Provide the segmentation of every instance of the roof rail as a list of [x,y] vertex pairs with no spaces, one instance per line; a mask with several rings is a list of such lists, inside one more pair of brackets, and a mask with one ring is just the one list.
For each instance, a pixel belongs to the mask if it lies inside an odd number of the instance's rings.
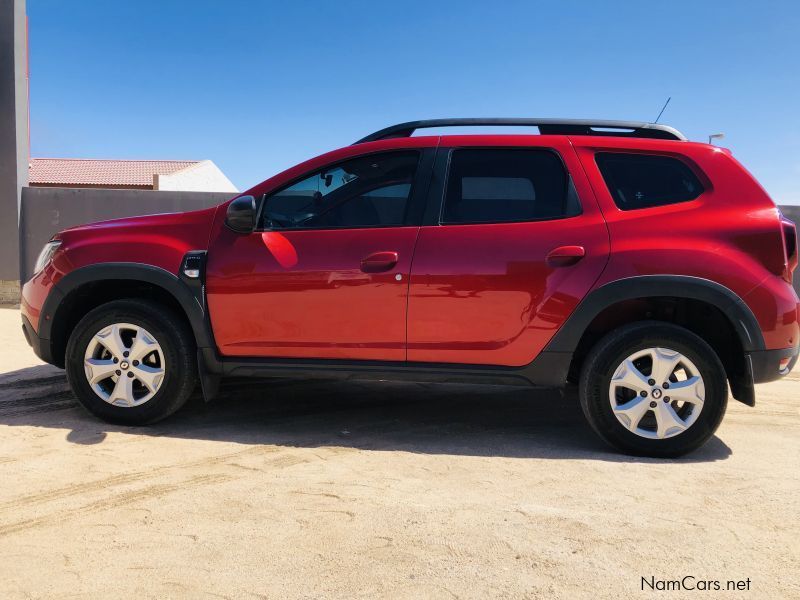
[[686,140],[685,136],[674,128],[664,125],[652,123],[627,121],[538,118],[453,118],[412,121],[391,126],[373,133],[359,140],[355,144],[395,138],[409,137],[418,129],[440,127],[479,126],[536,126],[542,135],[584,135],[650,138],[672,140]]

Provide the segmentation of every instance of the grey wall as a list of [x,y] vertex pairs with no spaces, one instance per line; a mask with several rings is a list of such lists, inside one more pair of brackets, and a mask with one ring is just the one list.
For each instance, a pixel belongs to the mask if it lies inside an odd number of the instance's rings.
[[795,222],[800,228],[800,206],[789,206],[785,205],[779,207],[783,215]]
[[130,216],[175,212],[182,212],[215,206],[236,195],[228,192],[188,192],[166,191],[53,188],[25,187],[22,192],[22,212],[20,234],[20,248],[23,272],[21,278],[23,282],[29,278],[39,252],[44,244],[57,232],[66,228],[93,222]]
[[[786,217],[794,222],[800,231],[800,206],[780,206],[780,210]],[[793,286],[800,297],[800,268],[794,273]]]
[[[20,251],[22,258],[22,282],[26,281],[31,273],[38,253],[54,233],[66,228],[92,222],[129,216],[194,210],[217,205],[236,195],[228,193],[156,191],[53,188],[23,188],[22,201],[20,239]],[[800,226],[800,206],[781,206],[781,212]],[[800,296],[800,269],[795,276],[794,285]],[[11,274],[16,279],[16,273]]]
[[0,0],[0,258],[0,281],[17,281],[20,267],[18,226],[20,195],[22,187],[27,185],[28,165],[27,53],[25,0]]

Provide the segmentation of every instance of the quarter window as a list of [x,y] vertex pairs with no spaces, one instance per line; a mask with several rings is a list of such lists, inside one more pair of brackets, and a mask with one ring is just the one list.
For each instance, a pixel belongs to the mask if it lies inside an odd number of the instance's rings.
[[364,156],[349,160],[316,173],[267,197],[262,212],[262,227],[267,229],[359,228],[403,225],[419,158],[418,152],[412,151]]
[[704,190],[703,186],[692,170],[682,161],[673,157],[638,154],[614,153],[597,153],[596,158],[597,164],[608,188],[618,208],[622,210],[634,210],[695,200]]
[[477,149],[473,150],[455,150],[452,155],[441,222],[446,224],[512,222],[559,218],[580,213],[579,204],[561,160],[554,152],[548,150],[508,149]]

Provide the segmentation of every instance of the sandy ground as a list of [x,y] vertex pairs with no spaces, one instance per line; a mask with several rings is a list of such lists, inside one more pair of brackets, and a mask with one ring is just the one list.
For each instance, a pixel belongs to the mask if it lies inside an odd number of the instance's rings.
[[[61,371],[40,363],[23,341],[17,310],[0,308],[0,598],[222,597],[227,598],[632,598],[665,597],[800,598],[800,377],[759,387],[759,405],[753,410],[733,401],[717,437],[690,457],[671,461],[632,459],[607,450],[585,425],[574,397],[509,388],[367,383],[342,384],[280,381],[230,382],[218,402],[205,406],[198,398],[168,422],[144,429],[107,426],[84,413],[75,403]],[[711,593],[642,592],[641,577],[674,580],[686,576],[723,582],[750,578],[750,591]]]

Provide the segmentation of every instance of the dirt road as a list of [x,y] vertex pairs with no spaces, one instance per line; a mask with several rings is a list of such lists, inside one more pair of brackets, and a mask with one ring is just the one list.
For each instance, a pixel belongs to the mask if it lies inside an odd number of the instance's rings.
[[[509,388],[367,383],[342,384],[282,381],[230,382],[219,401],[206,407],[198,399],[169,421],[147,429],[108,426],[85,414],[76,404],[60,370],[41,364],[23,341],[17,310],[0,309],[0,594],[1,598],[111,597],[162,598],[638,598],[659,597],[800,598],[800,377],[762,386],[755,410],[733,401],[716,439],[688,458],[669,461],[627,458],[607,450],[585,425],[574,397]],[[673,580],[685,577],[721,581],[750,579],[749,591],[667,593],[642,590],[642,579]]]

